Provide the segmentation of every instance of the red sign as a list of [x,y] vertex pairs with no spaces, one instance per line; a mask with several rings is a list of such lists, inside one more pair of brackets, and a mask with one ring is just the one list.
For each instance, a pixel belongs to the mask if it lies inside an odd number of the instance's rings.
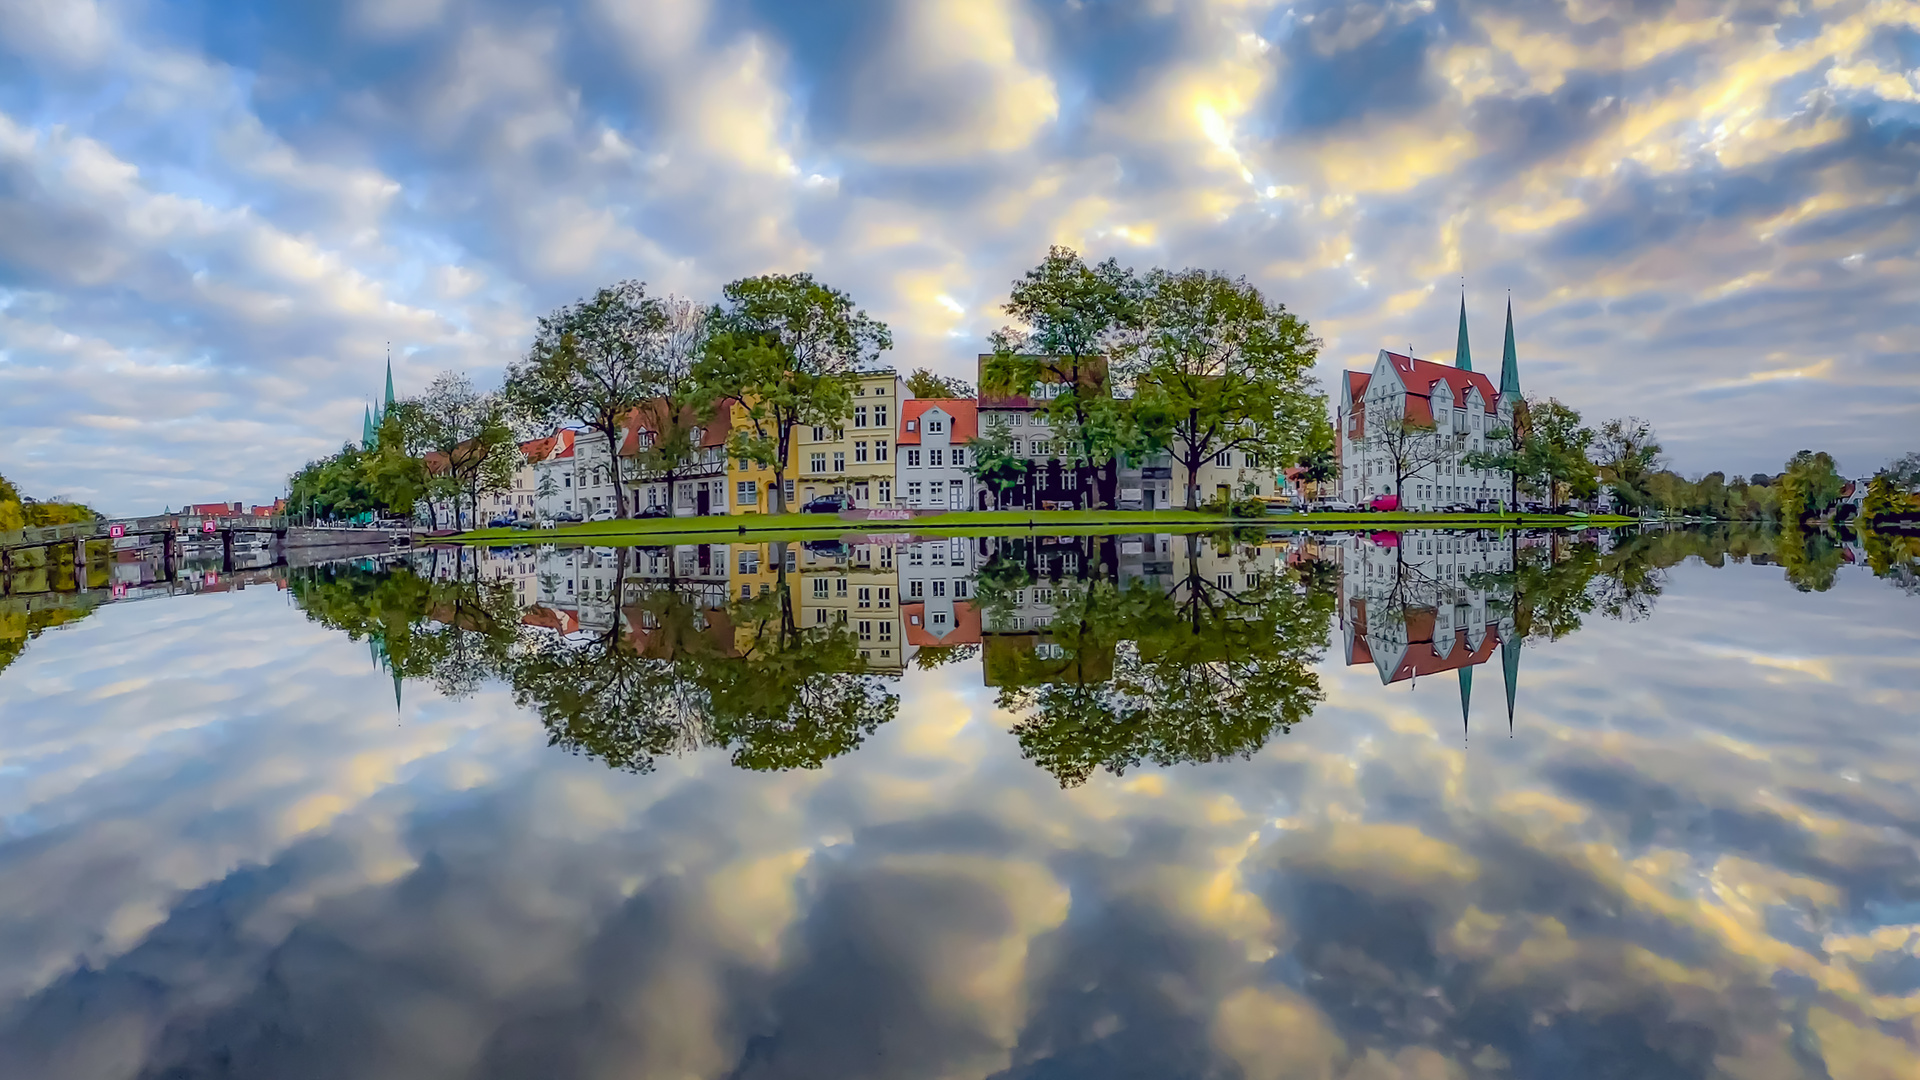
[[216,572],[206,572],[204,579],[204,585],[209,587],[218,584],[219,576]]
[[204,534],[214,534],[217,530],[216,522],[210,519],[203,521],[202,530]]
[[116,583],[112,585],[112,598],[119,599],[126,597],[128,593],[128,585],[125,583]]
[[115,524],[110,526],[109,531],[110,538],[117,539],[126,537],[126,527],[121,524]]

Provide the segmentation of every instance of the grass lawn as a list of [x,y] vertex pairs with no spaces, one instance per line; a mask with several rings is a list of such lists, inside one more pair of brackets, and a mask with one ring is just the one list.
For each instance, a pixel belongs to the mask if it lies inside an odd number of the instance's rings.
[[512,545],[561,541],[608,544],[674,542],[706,542],[750,536],[758,540],[838,536],[853,533],[900,532],[962,534],[1034,529],[1051,533],[1169,531],[1206,531],[1247,526],[1284,530],[1439,527],[1467,528],[1634,524],[1635,519],[1623,516],[1568,517],[1559,515],[1441,514],[1394,512],[1270,514],[1260,518],[1230,518],[1201,512],[1169,509],[1149,511],[1082,510],[1058,511],[958,511],[903,520],[847,521],[833,515],[783,514],[634,519],[572,524],[544,530],[486,529],[451,538],[461,542]]

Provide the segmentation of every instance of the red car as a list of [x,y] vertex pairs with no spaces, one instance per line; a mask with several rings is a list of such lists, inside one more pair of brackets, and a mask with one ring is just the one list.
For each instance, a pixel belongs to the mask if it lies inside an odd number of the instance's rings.
[[1374,498],[1369,504],[1371,509],[1377,511],[1392,511],[1398,509],[1399,501],[1397,495],[1383,495]]

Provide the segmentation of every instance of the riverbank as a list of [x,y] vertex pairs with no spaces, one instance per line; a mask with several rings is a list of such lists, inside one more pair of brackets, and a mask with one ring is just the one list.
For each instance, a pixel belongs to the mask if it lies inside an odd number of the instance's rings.
[[998,511],[961,511],[897,520],[845,520],[833,515],[797,514],[630,519],[570,524],[551,529],[485,529],[449,537],[449,541],[490,545],[559,542],[606,544],[628,542],[692,542],[698,539],[749,536],[767,540],[781,535],[817,538],[855,533],[912,532],[948,535],[1019,530],[1045,531],[1156,532],[1212,531],[1245,527],[1272,529],[1389,530],[1415,528],[1551,528],[1578,525],[1610,526],[1636,524],[1633,517],[1505,514],[1456,514],[1389,512],[1269,514],[1259,518],[1233,518],[1186,510],[1122,511],[1100,510],[1046,511],[1006,510]]

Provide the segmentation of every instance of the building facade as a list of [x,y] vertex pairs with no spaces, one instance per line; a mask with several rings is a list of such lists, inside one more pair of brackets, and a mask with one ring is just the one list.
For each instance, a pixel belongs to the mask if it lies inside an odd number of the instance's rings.
[[1382,349],[1370,371],[1347,371],[1341,381],[1335,424],[1341,496],[1348,501],[1363,504],[1384,496],[1396,497],[1400,508],[1427,511],[1463,504],[1484,511],[1514,505],[1513,478],[1508,472],[1475,468],[1465,460],[1472,451],[1504,449],[1513,427],[1513,408],[1521,398],[1510,304],[1507,316],[1506,341],[1499,387],[1472,369],[1463,303],[1455,364],[1445,365]]
[[931,510],[962,510],[976,507],[974,478],[968,470],[968,445],[978,434],[978,406],[974,399],[911,399],[902,403],[900,428],[897,438],[895,501],[908,508]]

